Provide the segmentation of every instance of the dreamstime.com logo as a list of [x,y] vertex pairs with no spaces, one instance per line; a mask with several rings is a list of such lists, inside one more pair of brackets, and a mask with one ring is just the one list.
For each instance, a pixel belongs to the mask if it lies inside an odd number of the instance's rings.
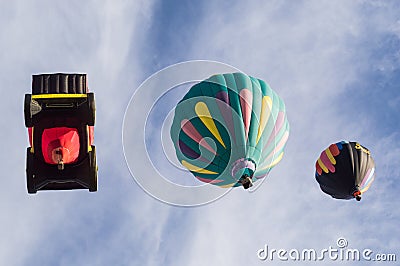
[[392,253],[376,253],[372,250],[368,248],[363,249],[351,248],[348,247],[348,242],[345,238],[341,237],[337,239],[335,247],[331,246],[320,250],[312,249],[289,249],[291,250],[283,249],[277,249],[271,248],[267,245],[257,251],[257,256],[260,260],[264,261],[268,260],[273,261],[325,261],[329,260],[334,261],[365,261],[388,262],[396,262],[396,254]]

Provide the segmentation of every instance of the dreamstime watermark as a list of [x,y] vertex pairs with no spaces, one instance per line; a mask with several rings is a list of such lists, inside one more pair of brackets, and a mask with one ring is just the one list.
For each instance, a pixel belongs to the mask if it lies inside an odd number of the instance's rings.
[[337,261],[365,261],[388,262],[396,262],[396,253],[377,253],[368,248],[361,249],[348,247],[348,242],[345,238],[341,237],[336,240],[336,246],[331,246],[319,250],[311,248],[309,249],[289,249],[291,250],[283,249],[277,249],[271,248],[267,245],[257,251],[257,258],[265,262],[266,260],[273,261],[322,261],[326,260]]

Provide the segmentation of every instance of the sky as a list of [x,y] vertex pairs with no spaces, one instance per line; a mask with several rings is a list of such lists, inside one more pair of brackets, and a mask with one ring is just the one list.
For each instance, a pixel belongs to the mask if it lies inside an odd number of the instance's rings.
[[[0,161],[3,172],[0,199],[0,265],[273,265],[316,265],[314,261],[281,261],[277,258],[262,260],[257,256],[260,249],[322,249],[337,248],[337,239],[344,238],[352,249],[371,249],[374,253],[393,254],[400,260],[399,197],[400,159],[400,128],[399,124],[400,102],[400,3],[396,1],[361,0],[257,1],[57,1],[10,1],[0,0],[0,69],[2,129]],[[135,121],[124,121],[125,112],[134,94],[150,76],[169,66],[190,60],[207,60],[224,63],[266,81],[285,101],[290,128],[290,134],[283,159],[272,171],[256,192],[248,193],[240,188],[233,190],[217,200],[197,207],[180,207],[165,203],[143,190],[133,177],[124,155],[124,150],[132,150],[136,147],[123,147],[123,127],[131,127]],[[30,196],[26,190],[25,166],[28,138],[23,119],[23,95],[30,92],[32,73],[74,72],[87,73],[90,90],[95,93],[97,109],[95,141],[99,167],[99,192],[77,191],[40,192]],[[335,200],[321,192],[314,176],[314,164],[321,151],[330,144],[341,140],[357,141],[369,148],[376,163],[376,180],[361,202]],[[380,262],[362,261],[333,261],[325,258],[322,265],[372,265]],[[155,161],[164,159],[164,155],[154,141],[150,153]],[[145,97],[137,106],[138,110],[156,104]],[[179,89],[170,99],[177,102],[185,93]],[[151,123],[149,131],[158,133],[162,124]],[[381,262],[386,265],[397,265],[398,262]],[[168,165],[162,165],[163,171],[168,174]],[[152,179],[152,175],[140,177]]]

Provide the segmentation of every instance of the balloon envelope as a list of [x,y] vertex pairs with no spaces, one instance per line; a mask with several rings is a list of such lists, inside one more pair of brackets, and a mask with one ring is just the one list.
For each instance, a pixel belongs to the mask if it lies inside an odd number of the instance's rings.
[[252,182],[265,177],[269,172],[282,158],[284,150],[289,134],[289,125],[287,120],[284,102],[264,81],[241,73],[228,73],[215,75],[193,86],[176,107],[172,126],[170,132],[178,160],[200,181],[223,187],[233,187],[242,185],[243,177],[247,177]]
[[365,193],[369,188],[374,180],[375,176],[375,164],[369,150],[356,142],[342,141],[331,145],[322,152],[316,163],[316,169],[315,176],[317,181],[320,185],[321,190],[326,193],[337,199],[350,199],[355,198],[360,201],[361,197],[361,194]]
[[77,161],[79,154],[80,145],[78,132],[76,128],[60,127],[54,128],[44,129],[42,137],[42,151],[45,162],[49,164],[58,164],[58,160],[62,159],[64,163],[72,163]]

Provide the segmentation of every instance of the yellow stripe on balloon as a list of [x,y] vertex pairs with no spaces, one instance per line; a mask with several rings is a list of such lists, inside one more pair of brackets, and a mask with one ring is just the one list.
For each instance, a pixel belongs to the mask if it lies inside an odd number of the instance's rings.
[[33,135],[34,137],[34,127],[32,127],[31,134],[32,145],[30,151],[32,153],[34,153],[34,141],[33,141],[34,139]]
[[327,156],[332,164],[335,165],[336,163],[336,161],[329,148],[328,147],[325,151]]
[[279,162],[282,158],[284,153],[282,152],[272,163],[262,168],[261,170],[265,170],[266,169],[271,168],[277,164],[279,163]]
[[367,186],[360,190],[361,193],[365,193],[370,187],[372,183],[371,181]]
[[233,185],[237,183],[230,183],[232,184],[222,185],[219,187],[224,188],[229,188],[233,186]]
[[328,169],[324,164],[320,158],[319,157],[318,161],[317,161],[321,168],[325,173],[327,173],[330,171]]
[[272,99],[268,96],[264,96],[262,99],[261,113],[260,116],[260,122],[258,130],[258,134],[257,136],[256,143],[258,144],[260,138],[265,128],[271,112],[272,104]]
[[215,172],[198,167],[184,160],[181,161],[183,162],[181,162],[184,167],[193,172],[205,174],[217,174],[219,173]]
[[225,149],[226,147],[215,124],[213,119],[206,104],[203,102],[198,102],[195,106],[195,111],[196,113],[203,123],[214,136],[220,143]]
[[51,99],[58,98],[87,98],[87,94],[67,94],[61,93],[59,94],[40,94],[32,95],[32,99],[48,99],[53,98]]

